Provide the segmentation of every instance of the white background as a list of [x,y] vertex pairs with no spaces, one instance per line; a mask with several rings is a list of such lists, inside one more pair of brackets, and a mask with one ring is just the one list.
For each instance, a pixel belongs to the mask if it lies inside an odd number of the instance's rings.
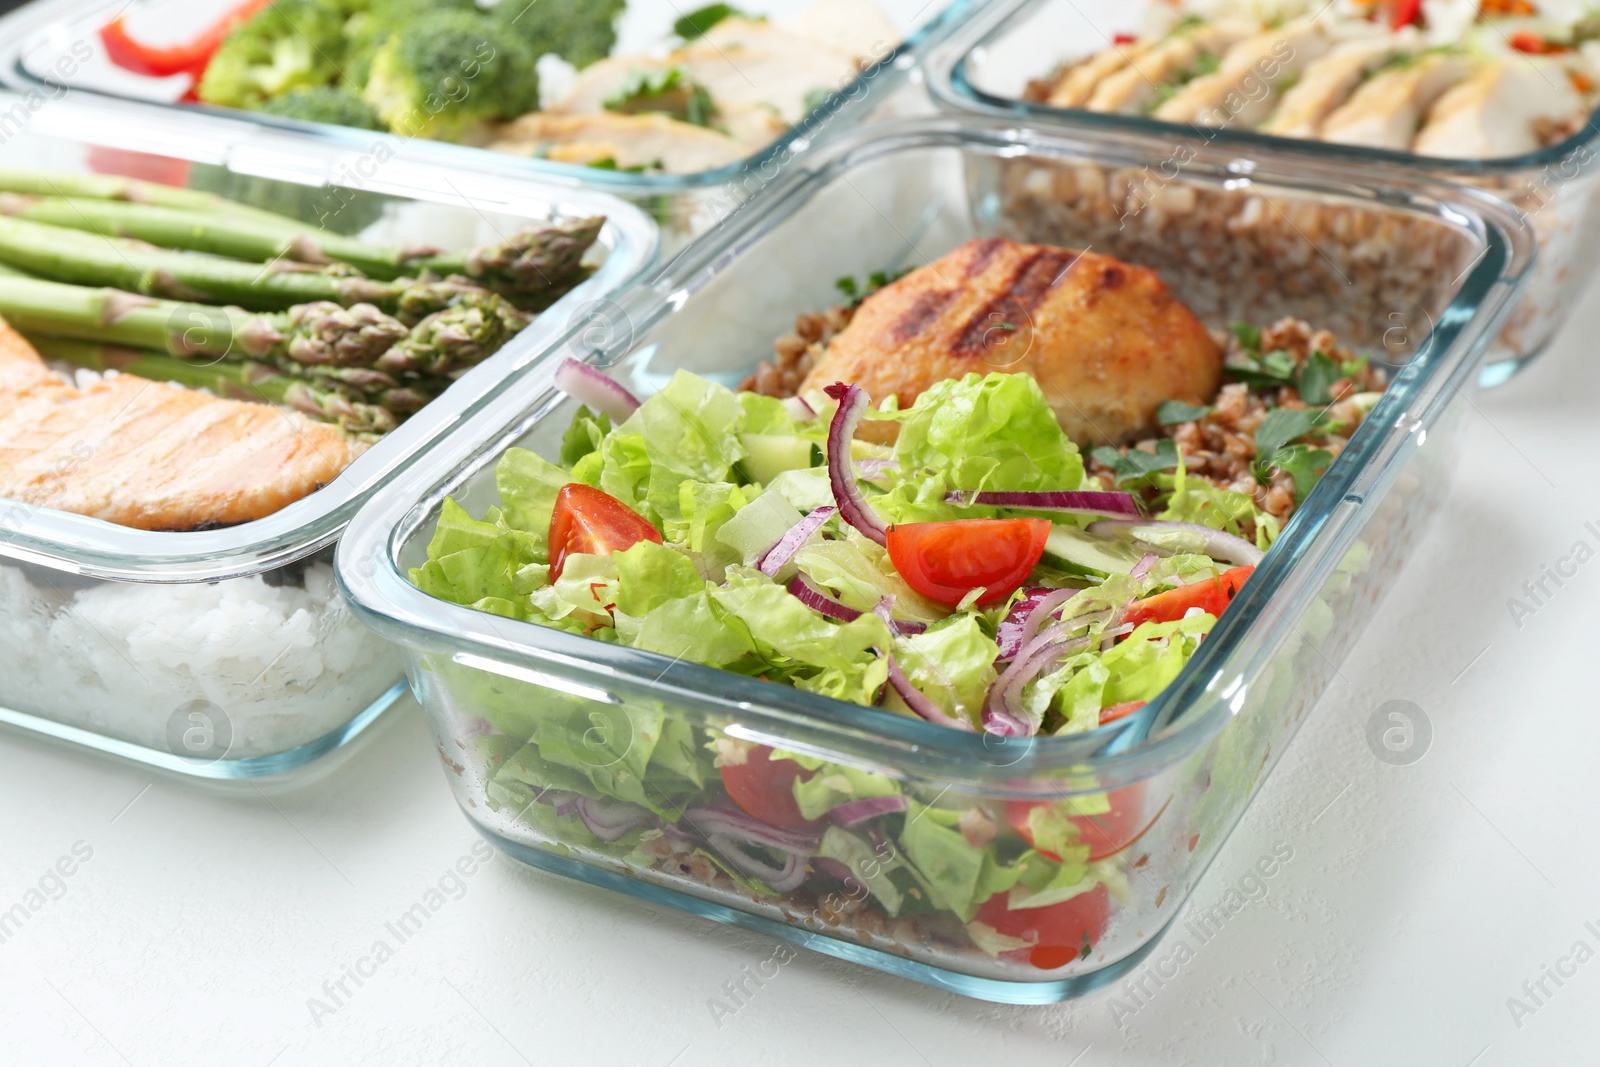
[[[1600,559],[1593,560],[1518,628],[1506,601],[1581,539],[1600,550],[1595,434],[1600,301],[1591,296],[1538,365],[1475,402],[1466,419],[1464,470],[1446,510],[1190,901],[1208,907],[1280,841],[1295,850],[1262,899],[1237,916],[1121,1028],[1112,1021],[1112,992],[1050,1008],[983,1004],[802,952],[731,1017],[714,1020],[707,999],[774,951],[766,939],[520,867],[501,857],[482,865],[453,900],[332,1014],[313,1021],[309,1005],[479,840],[456,810],[418,711],[409,699],[311,785],[290,793],[221,795],[13,732],[0,738],[0,908],[10,907],[77,841],[94,850],[65,888],[0,949],[0,1062],[22,1064],[584,1064],[641,1067],[701,1064],[1041,1065],[1276,1064],[1318,1067],[1563,1065],[1595,1062],[1600,1035],[1600,960],[1591,960],[1517,1027],[1506,1002],[1581,939],[1600,949],[1585,922],[1600,924],[1600,850],[1596,846]],[[1421,762],[1399,768],[1378,761],[1363,736],[1372,709],[1393,698],[1414,701],[1431,719],[1434,740]]]

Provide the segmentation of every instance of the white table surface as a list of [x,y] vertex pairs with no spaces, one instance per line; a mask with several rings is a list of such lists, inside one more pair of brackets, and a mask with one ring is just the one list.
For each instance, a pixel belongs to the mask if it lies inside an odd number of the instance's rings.
[[[64,888],[0,946],[0,1063],[33,1065],[570,1064],[666,1067],[670,1064],[1073,1065],[1309,1065],[1313,1067],[1568,1065],[1600,1060],[1600,851],[1596,846],[1600,561],[1590,561],[1519,627],[1506,602],[1580,540],[1600,550],[1595,426],[1600,383],[1600,291],[1596,289],[1536,367],[1476,401],[1467,418],[1464,471],[1444,514],[1189,902],[1208,907],[1279,842],[1294,850],[1267,890],[1130,1017],[1114,1020],[1116,990],[1050,1008],[991,1006],[801,951],[731,1016],[715,1018],[707,1002],[774,951],[767,939],[494,859],[480,865],[429,923],[341,995],[335,985],[405,911],[482,842],[457,812],[417,708],[408,699],[314,782],[292,792],[219,795],[122,763],[11,732],[0,733],[0,910],[8,909],[77,848]],[[1415,702],[1433,723],[1432,745],[1419,763],[1394,767],[1376,759],[1363,733],[1372,709],[1394,698]],[[1521,988],[1558,963],[1572,975],[1534,1002]],[[1513,1016],[1512,996],[1535,1010]]]

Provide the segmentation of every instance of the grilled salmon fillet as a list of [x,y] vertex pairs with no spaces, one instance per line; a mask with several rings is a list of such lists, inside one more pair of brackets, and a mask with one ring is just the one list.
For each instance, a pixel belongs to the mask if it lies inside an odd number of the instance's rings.
[[[1067,435],[1080,444],[1114,444],[1134,439],[1155,429],[1156,406],[1167,399],[1207,402],[1221,384],[1222,352],[1208,330],[1169,291],[1154,272],[1100,254],[996,239],[973,240],[876,292],[860,305],[849,325],[831,340],[800,388],[806,392],[839,381],[860,384],[877,402],[894,393],[903,408],[934,382],[975,372],[1028,372],[1036,378]],[[896,431],[894,424],[864,422],[858,432],[884,441]]]
[[245,522],[271,514],[333,480],[365,447],[328,425],[266,405],[225,399],[128,375],[114,376],[79,390],[51,372],[25,338],[0,319],[0,498],[82,514],[138,529],[177,530]]

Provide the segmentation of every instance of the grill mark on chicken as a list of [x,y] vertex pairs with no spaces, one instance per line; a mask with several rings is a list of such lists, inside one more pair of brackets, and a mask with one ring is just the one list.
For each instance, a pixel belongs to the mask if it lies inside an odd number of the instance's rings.
[[979,275],[989,266],[993,259],[1008,242],[998,238],[989,238],[975,242],[972,246],[972,256],[968,263],[965,273],[966,278],[970,279]]
[[[1023,260],[1015,276],[1005,291],[977,311],[962,328],[951,347],[952,355],[967,357],[983,355],[1009,341],[1012,334],[1031,324],[1032,310],[1039,306],[1081,255],[1077,250],[1046,248]],[[1000,343],[996,344],[995,331],[1001,331]]]
[[920,335],[938,320],[946,308],[958,295],[958,290],[933,290],[920,293],[914,303],[896,320],[891,328],[891,336],[896,343],[903,343]]

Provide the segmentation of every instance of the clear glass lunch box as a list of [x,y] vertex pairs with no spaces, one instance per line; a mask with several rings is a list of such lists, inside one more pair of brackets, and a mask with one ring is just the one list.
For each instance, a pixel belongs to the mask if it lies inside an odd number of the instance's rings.
[[[885,116],[925,113],[930,107],[921,86],[923,57],[979,6],[976,0],[877,0],[885,15],[905,36],[902,42],[887,41],[874,51],[875,62],[764,149],[739,162],[692,175],[642,174],[503,155],[481,149],[429,141],[424,147],[438,153],[438,162],[465,170],[493,169],[604,191],[638,205],[661,224],[664,250],[671,253],[736,209],[789,164],[792,157],[820,139]],[[49,0],[36,0],[0,19],[0,83],[23,92],[49,93],[62,87],[227,118],[243,125],[292,129],[342,148],[370,152],[377,143],[404,140],[394,135],[285,119],[254,112],[178,103],[188,86],[187,76],[151,78],[118,69],[105,58],[98,31],[111,17],[125,12],[131,31],[144,31],[157,44],[210,24],[225,6],[222,0]],[[673,21],[699,5],[631,0],[625,22],[636,19],[642,30],[635,35],[627,25],[618,48],[646,49],[669,34]],[[733,6],[754,15],[785,14],[803,5],[782,0],[756,0]]]
[[[174,115],[101,100],[91,107],[56,99],[0,144],[0,167],[119,175],[203,188],[338,229],[453,249],[488,242],[528,220],[608,218],[591,256],[595,272],[504,347],[350,465],[334,482],[264,519],[223,528],[187,532],[152,532],[0,499],[0,721],[186,774],[212,778],[242,778],[287,772],[349,741],[404,691],[402,657],[355,620],[333,586],[332,545],[362,502],[482,404],[500,395],[505,382],[576,322],[604,331],[610,294],[656,265],[655,225],[633,206],[600,193],[449,171],[399,155],[366,172],[353,153],[293,135],[261,130],[241,141],[203,115]],[[58,467],[65,478],[82,457],[68,450]],[[0,94],[0,114],[22,98]]]
[[[1379,327],[1349,339],[1396,372],[1389,389],[1175,683],[1134,717],[1084,734],[1009,740],[970,733],[442,602],[410,585],[407,572],[424,561],[443,499],[451,496],[476,515],[495,502],[494,463],[513,444],[554,457],[576,405],[550,385],[569,342],[524,369],[515,389],[375,496],[355,519],[337,551],[337,575],[358,616],[401,647],[456,799],[473,825],[506,853],[540,867],[975,997],[1018,1003],[1051,1002],[1102,986],[1138,963],[1168,926],[1440,507],[1453,475],[1459,419],[1480,358],[1509,310],[1532,255],[1532,232],[1503,203],[1473,191],[1418,182],[1382,192],[1323,182],[1309,168],[1268,165],[1242,179],[1216,154],[1196,159],[1176,181],[1196,192],[1241,183],[1278,206],[1335,205],[1374,226],[1400,222],[1432,231],[1431,250],[1450,267],[1412,295],[1427,319],[1402,343]],[[682,367],[733,386],[789,332],[797,314],[836,304],[835,278],[923,264],[975,235],[1051,239],[1055,228],[1000,209],[1015,167],[1054,173],[1144,166],[1148,149],[1015,127],[997,120],[952,117],[887,124],[845,139],[808,158],[749,215],[718,232],[625,302],[627,337],[591,347],[590,360],[642,396]],[[802,755],[846,787],[907,797],[905,842],[915,810],[929,834],[965,833],[968,818],[1006,835],[1006,805],[1048,799],[1087,814],[1115,810],[1144,828],[1116,853],[1093,858],[1110,923],[1091,951],[1040,954],[922,896],[890,908],[880,878],[900,862],[891,837],[858,836],[854,852],[785,839],[807,874],[797,889],[756,893],[714,862],[732,814],[709,758],[753,743]],[[1327,291],[1224,292],[1209,321],[1264,315],[1323,315],[1340,284],[1332,278]],[[615,801],[632,788],[648,811]]]
[[[1498,384],[1537,356],[1555,336],[1588,286],[1600,257],[1600,166],[1595,160],[1600,128],[1592,119],[1568,139],[1526,155],[1486,160],[1448,159],[1217,128],[1175,124],[1144,117],[1060,108],[1024,100],[1026,85],[1062,64],[1105,47],[1116,32],[1138,32],[1149,5],[1061,0],[996,0],[964,25],[928,59],[929,90],[942,107],[960,112],[1010,116],[1012,121],[1128,137],[1152,155],[1151,169],[1085,183],[1078,196],[1098,203],[1099,211],[1085,211],[1072,240],[1092,242],[1103,251],[1157,245],[1173,213],[1196,211],[1222,220],[1245,209],[1247,202],[1224,194],[1191,204],[1170,192],[1168,175],[1185,168],[1191,152],[1202,146],[1233,155],[1246,174],[1254,161],[1278,161],[1330,179],[1382,190],[1417,177],[1477,187],[1509,201],[1530,220],[1539,242],[1539,260],[1522,299],[1502,329],[1483,367],[1483,385]],[[1333,268],[1347,272],[1358,295],[1381,294],[1391,275],[1417,262],[1409,243],[1418,236],[1402,229],[1376,235],[1348,230],[1338,212],[1329,217],[1310,210],[1278,220],[1286,243],[1298,243],[1297,229],[1314,236],[1323,257]]]

